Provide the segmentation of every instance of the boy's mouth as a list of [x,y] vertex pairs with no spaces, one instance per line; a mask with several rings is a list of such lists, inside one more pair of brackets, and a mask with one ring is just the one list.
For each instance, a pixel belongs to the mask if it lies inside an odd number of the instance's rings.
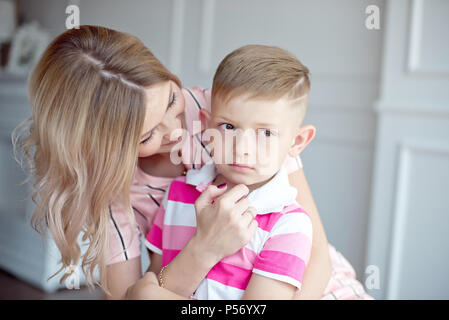
[[229,164],[230,167],[235,170],[241,172],[246,172],[254,170],[254,168],[247,165],[240,164],[234,163],[233,164]]

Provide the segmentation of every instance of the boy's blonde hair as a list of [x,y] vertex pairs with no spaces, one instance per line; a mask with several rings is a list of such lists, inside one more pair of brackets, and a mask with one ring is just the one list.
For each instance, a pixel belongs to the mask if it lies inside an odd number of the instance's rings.
[[234,98],[243,94],[247,94],[249,98],[259,98],[273,100],[284,98],[297,102],[307,102],[307,97],[310,91],[309,70],[293,55],[287,51],[278,47],[263,45],[247,45],[233,51],[224,58],[218,67],[213,80],[212,95],[213,99],[219,98],[226,102]]

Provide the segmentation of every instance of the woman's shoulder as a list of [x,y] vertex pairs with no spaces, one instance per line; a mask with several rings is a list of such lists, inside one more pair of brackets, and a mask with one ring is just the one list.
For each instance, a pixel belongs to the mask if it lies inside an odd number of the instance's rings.
[[204,109],[210,111],[211,99],[211,90],[202,88],[198,86],[191,88],[183,88],[182,91],[184,96],[185,102],[185,109],[186,115],[191,115],[194,117],[199,117],[199,110]]

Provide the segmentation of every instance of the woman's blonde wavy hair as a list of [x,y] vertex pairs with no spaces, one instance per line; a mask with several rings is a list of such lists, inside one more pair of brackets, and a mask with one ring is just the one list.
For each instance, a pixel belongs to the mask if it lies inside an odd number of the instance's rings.
[[[32,198],[36,205],[32,220],[32,227],[42,234],[48,229],[60,252],[62,265],[55,275],[82,261],[82,269],[90,286],[94,283],[94,270],[98,267],[100,274],[100,286],[108,293],[106,278],[106,258],[108,250],[108,228],[109,220],[108,205],[118,200],[128,209],[131,222],[135,223],[130,204],[130,188],[137,162],[139,144],[146,110],[145,89],[159,83],[171,80],[180,85],[179,79],[172,75],[139,39],[128,34],[102,27],[85,25],[77,29],[69,30],[58,36],[47,48],[29,79],[29,100],[32,112],[31,117],[19,125],[13,133],[12,137],[16,152],[20,146],[28,164],[29,176],[34,180]],[[87,250],[82,257],[78,237],[82,232],[84,241],[89,241]],[[71,274],[64,273],[61,282]]]

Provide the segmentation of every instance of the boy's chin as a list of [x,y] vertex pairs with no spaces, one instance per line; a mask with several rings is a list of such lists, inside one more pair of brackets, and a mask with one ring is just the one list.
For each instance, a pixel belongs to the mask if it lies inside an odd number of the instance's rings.
[[239,184],[243,184],[247,186],[257,185],[266,181],[270,179],[270,175],[261,175],[257,172],[239,172],[228,167],[222,166],[221,168],[217,168],[223,177],[229,182],[236,185]]

